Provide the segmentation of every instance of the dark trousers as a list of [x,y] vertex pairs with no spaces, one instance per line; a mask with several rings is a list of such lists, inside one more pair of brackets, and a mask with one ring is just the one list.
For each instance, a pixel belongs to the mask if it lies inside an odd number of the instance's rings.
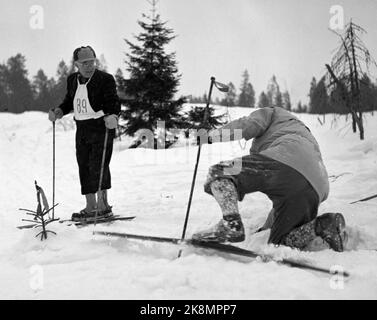
[[[255,153],[251,154],[234,160],[229,162],[221,162],[211,167],[204,188],[205,192],[211,194],[210,183],[217,179],[228,179],[232,180],[236,187],[238,194],[239,202],[243,199],[246,194],[259,191],[267,195],[272,202],[275,213],[270,235],[269,242],[276,244],[280,243],[285,235],[294,229],[312,220],[317,216],[319,203],[319,196],[304,176],[292,168],[282,163],[262,155]],[[229,169],[235,161],[239,168],[234,174]]]
[[[84,195],[98,192],[102,159],[104,148],[104,142],[106,129],[103,118],[98,119],[93,119],[80,121],[76,121],[77,128],[76,135],[76,156],[79,169],[79,173],[81,188],[81,193]],[[111,189],[111,178],[109,166],[113,149],[113,141],[115,134],[115,130],[108,130],[108,137],[103,172],[102,182],[100,190]]]

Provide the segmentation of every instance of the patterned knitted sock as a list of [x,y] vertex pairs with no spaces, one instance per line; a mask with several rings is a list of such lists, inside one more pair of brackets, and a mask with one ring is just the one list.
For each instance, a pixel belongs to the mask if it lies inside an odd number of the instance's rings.
[[217,179],[211,183],[211,190],[214,197],[220,206],[223,214],[224,220],[228,221],[233,220],[240,220],[241,218],[239,214],[238,207],[238,196],[236,188],[234,184],[231,180],[227,179]]

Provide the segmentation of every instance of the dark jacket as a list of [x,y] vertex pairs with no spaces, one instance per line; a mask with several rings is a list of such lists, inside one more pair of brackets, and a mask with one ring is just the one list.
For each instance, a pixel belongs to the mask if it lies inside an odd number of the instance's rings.
[[[106,114],[114,114],[118,115],[120,112],[120,105],[119,98],[117,94],[115,81],[112,75],[96,69],[87,86],[90,105],[95,112],[102,110]],[[67,81],[67,92],[63,101],[59,106],[62,110],[64,115],[73,111],[73,101],[77,87],[77,79],[79,75],[79,71],[68,76]]]

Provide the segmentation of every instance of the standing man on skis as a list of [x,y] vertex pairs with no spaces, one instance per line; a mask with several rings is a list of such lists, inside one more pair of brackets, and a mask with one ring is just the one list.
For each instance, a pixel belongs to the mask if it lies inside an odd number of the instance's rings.
[[[67,83],[67,93],[62,103],[56,108],[49,109],[49,120],[54,121],[73,111],[77,128],[76,135],[76,157],[78,162],[81,192],[86,197],[86,207],[80,211],[72,215],[72,220],[79,221],[92,219],[96,216],[100,218],[111,216],[112,211],[107,199],[107,190],[111,188],[111,179],[109,165],[112,155],[113,141],[120,111],[120,103],[117,94],[115,81],[113,76],[96,68],[96,53],[90,46],[83,46],[74,50],[73,59],[78,71],[68,76]],[[105,159],[103,169],[102,183],[99,189],[102,158],[105,150]],[[107,138],[106,146],[104,145],[106,134]]]
[[[219,223],[210,229],[194,234],[193,239],[203,241],[226,242],[242,242],[245,238],[244,227],[238,209],[238,201],[242,201],[246,194],[259,191],[267,195],[272,202],[273,207],[265,223],[261,230],[271,229],[268,242],[279,245],[285,245],[303,250],[319,235],[334,251],[343,251],[346,239],[344,215],[337,213],[326,213],[317,217],[319,204],[327,199],[329,192],[329,185],[327,172],[324,165],[318,144],[308,128],[291,113],[282,108],[276,107],[266,107],[258,110],[245,117],[232,121],[218,130],[211,131],[208,139],[201,139],[200,143],[225,141],[225,137],[229,140],[237,140],[234,130],[238,129],[242,131],[242,137],[247,140],[254,139],[249,155],[229,161],[221,162],[211,167],[204,188],[205,192],[213,196],[220,206],[223,216]],[[230,169],[238,164],[238,172]]]

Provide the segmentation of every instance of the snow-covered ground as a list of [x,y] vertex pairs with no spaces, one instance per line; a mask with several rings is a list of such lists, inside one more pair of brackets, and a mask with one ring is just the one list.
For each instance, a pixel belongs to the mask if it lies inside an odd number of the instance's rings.
[[[19,208],[36,209],[35,179],[44,190],[51,205],[52,199],[52,126],[45,113],[29,112],[19,115],[0,113],[0,192],[2,209],[0,213],[0,299],[377,299],[377,199],[351,204],[351,202],[377,193],[377,115],[366,114],[366,140],[360,141],[342,115],[335,123],[333,115],[327,115],[325,124],[321,126],[316,115],[298,115],[310,128],[319,142],[330,177],[331,187],[329,199],[321,205],[320,212],[342,212],[346,218],[350,239],[345,252],[337,253],[328,249],[319,251],[301,252],[284,247],[276,248],[266,245],[268,231],[252,235],[252,231],[263,223],[271,205],[267,197],[259,193],[247,195],[240,208],[248,235],[246,241],[239,246],[287,258],[300,258],[318,266],[343,268],[352,274],[348,279],[280,265],[275,262],[264,262],[185,247],[182,257],[177,259],[178,247],[173,245],[93,236],[94,227],[78,228],[53,222],[49,229],[58,232],[42,242],[35,236],[38,230],[20,230],[16,228],[26,216]],[[95,229],[140,234],[181,237],[196,157],[197,147],[174,148],[166,150],[126,149],[129,140],[115,141],[111,166],[113,187],[108,194],[115,213],[138,216],[133,222],[117,222],[110,225],[97,225]],[[75,129],[71,117],[56,123],[56,200],[59,204],[54,214],[62,219],[69,218],[72,212],[84,208],[84,200],[80,193],[74,143]],[[220,211],[214,199],[203,192],[203,186],[209,166],[219,161],[246,154],[251,142],[240,141],[203,146],[186,237],[217,222],[220,217]],[[231,120],[250,113],[252,109],[234,108],[229,110]]]

